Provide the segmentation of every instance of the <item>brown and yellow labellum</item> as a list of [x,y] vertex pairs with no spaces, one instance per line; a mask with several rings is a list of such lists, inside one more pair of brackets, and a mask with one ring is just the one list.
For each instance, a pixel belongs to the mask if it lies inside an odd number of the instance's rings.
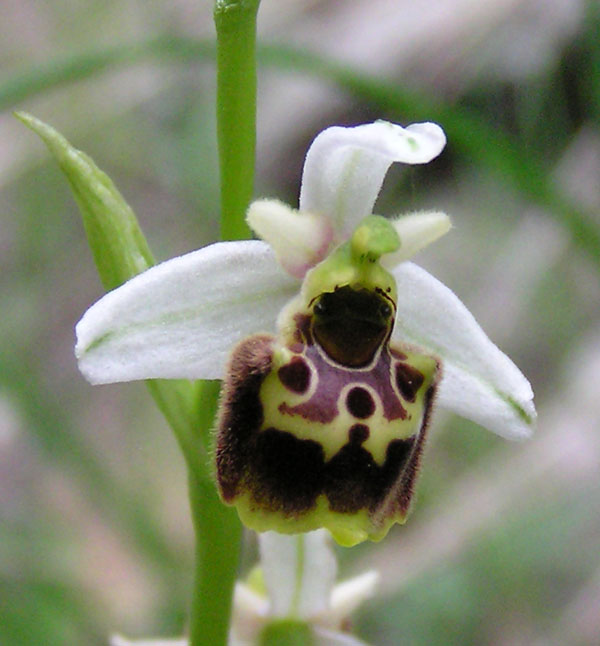
[[280,336],[256,335],[244,340],[234,349],[223,386],[218,422],[216,460],[218,484],[223,501],[235,505],[244,524],[258,531],[274,530],[284,533],[304,532],[325,526],[342,545],[353,545],[366,539],[381,540],[394,523],[404,523],[411,502],[440,369],[437,359],[406,345],[390,342],[396,306],[386,289],[347,285],[320,294],[305,308],[288,316],[291,322]]

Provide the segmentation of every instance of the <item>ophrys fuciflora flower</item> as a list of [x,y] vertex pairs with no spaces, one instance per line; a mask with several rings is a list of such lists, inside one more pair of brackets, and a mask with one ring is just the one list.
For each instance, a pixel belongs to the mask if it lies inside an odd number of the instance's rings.
[[436,212],[386,219],[372,215],[373,205],[391,162],[424,163],[439,154],[446,140],[436,124],[417,124],[404,128],[381,121],[353,128],[330,127],[316,138],[306,157],[298,212],[274,200],[251,204],[248,222],[265,241],[220,242],[153,267],[102,298],[79,322],[77,351],[82,371],[93,384],[149,378],[224,378],[217,444],[217,477],[224,500],[236,505],[242,519],[251,528],[293,533],[325,526],[344,544],[382,538],[394,522],[403,522],[410,502],[429,416],[434,402],[511,439],[529,436],[535,419],[532,390],[520,371],[486,336],[465,307],[447,287],[406,259],[449,230],[448,217]]
[[392,523],[404,521],[409,506],[440,369],[438,359],[397,341],[391,342],[398,296],[394,277],[379,264],[380,255],[397,251],[401,242],[394,226],[380,216],[368,216],[347,241],[306,275],[300,294],[281,312],[278,336],[260,334],[245,339],[234,350],[224,384],[217,439],[217,476],[223,499],[236,505],[244,523],[259,531],[275,527],[286,532],[302,532],[325,526],[343,544],[384,537]]

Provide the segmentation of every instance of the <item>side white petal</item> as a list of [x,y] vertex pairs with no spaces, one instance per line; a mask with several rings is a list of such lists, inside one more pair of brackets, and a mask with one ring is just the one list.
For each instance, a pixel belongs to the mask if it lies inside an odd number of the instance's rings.
[[359,221],[371,212],[387,171],[392,162],[419,164],[428,162],[440,154],[446,142],[445,134],[438,125],[431,123],[413,124],[405,128],[385,121],[376,122],[348,128],[342,127],[332,127],[325,130],[316,137],[308,151],[304,166],[300,198],[300,210],[323,215],[330,219],[339,241],[348,238]]
[[324,258],[333,239],[333,232],[327,218],[304,211],[298,211],[277,200],[257,200],[250,205],[247,215],[247,222],[256,234],[274,249],[278,262],[291,275],[299,279],[303,278],[307,271]]
[[80,370],[89,381],[94,384],[153,378],[213,379],[222,377],[228,353],[236,342],[253,333],[274,331],[277,314],[298,289],[299,283],[284,273],[277,263],[270,247],[261,240],[217,243],[157,265],[104,296],[86,312],[76,327],[77,341],[76,349]]
[[393,271],[398,287],[398,311],[394,333],[395,339],[415,344],[438,355],[443,360],[443,375],[437,399],[438,404],[476,422],[499,435],[511,439],[524,439],[532,433],[536,417],[531,386],[513,362],[490,341],[472,315],[452,291],[417,265],[407,262],[396,267]]
[[236,582],[234,591],[231,628],[230,635],[229,646],[236,643],[246,643],[251,644],[255,643],[256,639],[262,628],[268,615],[269,603],[266,598],[256,593],[251,587],[244,583]]
[[373,569],[358,576],[335,585],[332,592],[330,601],[331,606],[327,616],[323,618],[323,623],[337,629],[343,625],[344,620],[348,619],[357,608],[366,600],[372,597],[375,593],[378,582],[380,578],[379,573]]
[[259,535],[261,560],[261,564],[271,606],[270,614],[274,616],[308,619],[325,612],[329,607],[330,595],[334,584],[337,568],[337,563],[330,544],[330,535],[324,530],[318,530],[304,534],[285,535],[274,532],[266,532]]

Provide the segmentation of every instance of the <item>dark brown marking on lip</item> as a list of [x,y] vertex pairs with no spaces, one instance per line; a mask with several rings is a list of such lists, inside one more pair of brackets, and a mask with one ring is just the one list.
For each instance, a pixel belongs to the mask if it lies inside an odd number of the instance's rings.
[[289,390],[296,393],[301,394],[308,390],[310,383],[311,375],[309,367],[301,357],[293,357],[289,363],[281,367],[278,371],[279,378],[283,385]]
[[361,445],[368,436],[369,428],[362,424],[356,424],[349,431],[350,441],[339,450],[329,461],[325,461],[323,447],[314,440],[300,439],[288,432],[274,428],[269,428],[259,433],[249,445],[246,457],[248,469],[245,484],[257,504],[270,511],[297,517],[315,508],[319,495],[326,494],[331,511],[342,513],[355,513],[363,508],[374,515],[386,504],[391,491],[403,480],[405,468],[409,462],[415,438],[393,440],[389,443],[384,464],[377,464],[370,452]]
[[258,434],[250,455],[248,456],[252,474],[248,481],[255,500],[266,508],[288,515],[299,514],[314,507],[318,496],[322,492],[324,473],[324,455],[322,446],[317,442],[310,440],[299,440],[290,433],[273,428],[269,428]]
[[424,381],[424,375],[419,371],[410,365],[405,363],[398,363],[395,368],[396,383],[401,394],[407,401],[414,402],[418,391],[421,387]]
[[373,415],[375,408],[375,403],[372,396],[367,389],[357,386],[350,389],[346,398],[346,405],[350,413],[355,417],[359,419],[366,419]]
[[365,442],[369,438],[370,432],[369,427],[364,424],[354,424],[349,430],[348,435],[350,443],[359,445]]

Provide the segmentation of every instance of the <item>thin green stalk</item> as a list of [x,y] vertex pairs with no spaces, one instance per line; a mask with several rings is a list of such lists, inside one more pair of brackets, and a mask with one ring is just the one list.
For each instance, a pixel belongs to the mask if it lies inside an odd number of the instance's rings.
[[246,210],[253,196],[256,134],[256,22],[259,0],[216,0],[214,17],[217,34],[217,128],[221,181],[221,233],[224,240],[246,239],[252,236],[245,220]]
[[189,487],[196,542],[194,581],[194,588],[190,614],[190,646],[226,646],[229,628],[229,619],[231,612],[232,592],[237,572],[238,558],[242,534],[242,528],[236,513],[231,507],[226,507],[218,497],[213,480],[199,478],[194,472],[190,472]]
[[[214,15],[217,37],[217,130],[221,179],[221,231],[223,239],[243,239],[251,236],[245,221],[245,213],[253,195],[256,131],[256,22],[259,0],[216,0]],[[190,646],[227,646],[233,589],[237,572],[242,531],[240,523],[234,510],[223,505],[216,492],[213,480],[202,476],[202,472],[191,468],[189,475],[189,491],[196,541],[194,588],[190,616]]]

